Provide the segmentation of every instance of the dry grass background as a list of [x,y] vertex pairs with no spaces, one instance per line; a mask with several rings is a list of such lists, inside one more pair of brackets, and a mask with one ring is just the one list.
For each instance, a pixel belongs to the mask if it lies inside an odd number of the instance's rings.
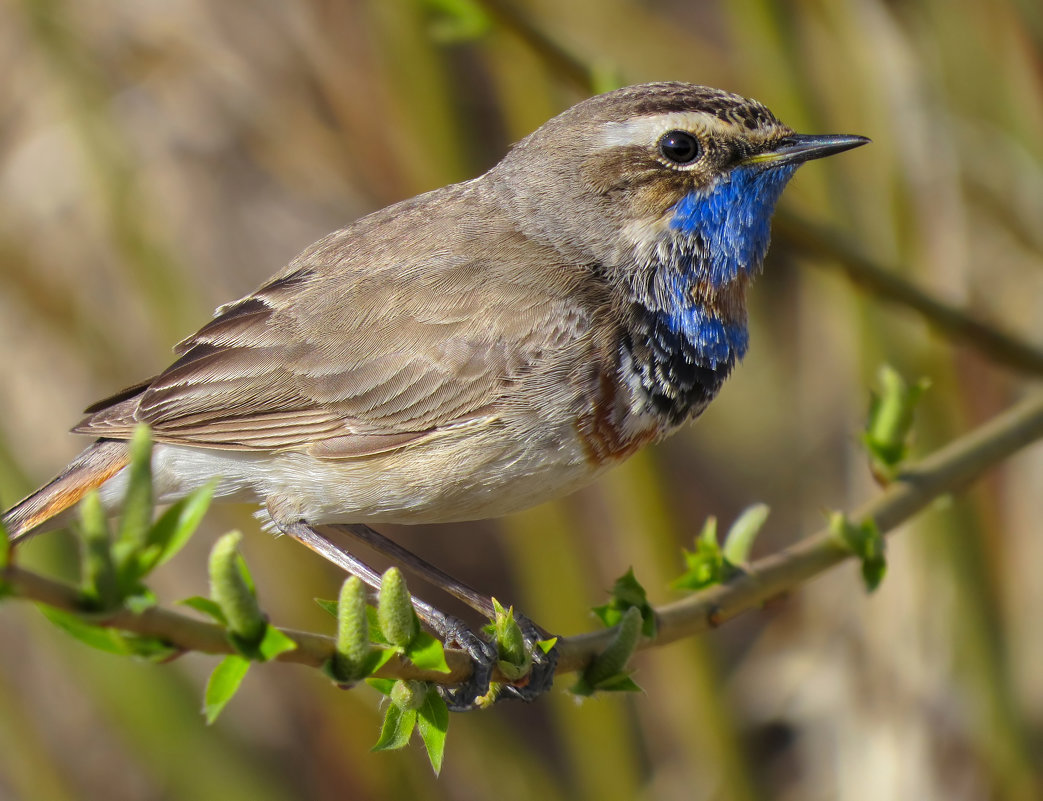
[[[443,776],[434,781],[421,750],[371,755],[379,718],[374,692],[338,692],[313,671],[279,665],[256,668],[216,726],[206,728],[198,709],[211,658],[194,655],[158,668],[92,652],[57,633],[28,605],[0,607],[0,799],[679,799],[1037,799],[1043,796],[1043,656],[1040,512],[1043,454],[1037,447],[1013,460],[971,493],[937,507],[891,541],[889,576],[875,596],[867,597],[851,564],[707,637],[644,653],[635,661],[644,695],[576,701],[560,691],[536,705],[453,718]],[[64,433],[87,403],[165,366],[171,344],[203,323],[214,306],[251,290],[311,241],[372,208],[485,170],[516,140],[584,94],[566,72],[497,19],[479,38],[447,41],[442,0],[223,0],[3,0],[0,13],[0,493],[9,501],[53,474],[82,444]],[[633,0],[504,3],[606,80],[683,79],[720,86],[761,99],[799,131],[868,134],[873,146],[804,168],[782,201],[787,210],[849,230],[868,250],[932,291],[1034,342],[1043,339],[1043,14],[1035,0],[637,2]],[[884,359],[934,382],[917,427],[921,453],[1005,407],[1027,384],[964,347],[952,347],[910,313],[882,306],[779,237],[752,297],[752,353],[701,422],[571,499],[499,522],[392,532],[401,541],[564,634],[594,626],[587,611],[630,564],[658,602],[706,514],[729,520],[751,501],[768,502],[774,511],[757,549],[765,553],[820,525],[825,508],[845,508],[874,492],[857,439],[874,373]],[[329,626],[310,598],[334,596],[340,577],[301,548],[256,532],[246,509],[215,509],[203,534],[155,579],[167,601],[204,591],[205,553],[216,532],[242,526],[264,604],[276,623],[320,630]],[[72,540],[55,535],[24,549],[27,562],[58,572],[72,570]]]

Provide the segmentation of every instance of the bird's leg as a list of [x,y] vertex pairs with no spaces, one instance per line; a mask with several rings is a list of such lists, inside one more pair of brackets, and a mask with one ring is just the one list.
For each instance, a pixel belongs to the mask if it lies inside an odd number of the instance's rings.
[[329,527],[344,533],[368,545],[378,552],[392,559],[403,568],[456,598],[485,617],[492,619],[495,613],[491,598],[454,578],[442,570],[366,525],[362,524],[334,525]]
[[[461,620],[443,613],[431,605],[411,595],[412,602],[420,619],[439,635],[447,645],[455,644],[467,652],[472,661],[472,675],[457,689],[439,688],[451,711],[464,711],[475,708],[477,699],[488,693],[491,673],[499,655],[494,645],[479,637]],[[371,567],[303,520],[278,526],[281,532],[294,539],[359,579],[376,591],[380,588],[381,576]]]
[[[362,524],[329,526],[353,537],[394,560],[404,568],[458,599],[489,619],[494,619],[495,610],[491,599],[467,585],[366,525]],[[527,652],[532,656],[532,668],[521,685],[508,683],[504,685],[502,696],[527,701],[533,700],[551,688],[558,657],[557,649],[553,647],[546,653],[537,643],[550,637],[548,633],[537,626],[528,618],[515,612],[515,619],[521,629]]]
[[[279,526],[280,531],[301,543],[352,575],[357,577],[374,590],[379,590],[382,578],[378,572],[304,521],[299,521],[289,524]],[[419,617],[441,635],[446,627],[444,622],[448,617],[432,606],[414,596],[412,601]]]

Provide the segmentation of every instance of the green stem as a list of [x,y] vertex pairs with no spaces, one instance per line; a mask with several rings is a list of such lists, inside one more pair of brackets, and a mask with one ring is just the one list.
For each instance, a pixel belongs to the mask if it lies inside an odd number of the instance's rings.
[[[855,524],[872,519],[883,533],[893,530],[943,494],[955,493],[1022,448],[1043,438],[1043,393],[1037,393],[902,472],[879,496],[846,515]],[[787,548],[759,560],[726,584],[718,585],[656,610],[659,628],[655,639],[643,639],[638,648],[654,647],[709,630],[796,587],[833,566],[852,557],[827,527]],[[222,627],[154,606],[137,613],[122,608],[100,621],[92,617],[93,623],[163,639],[183,649],[216,654],[233,653]],[[83,612],[77,590],[12,565],[0,571],[0,581],[5,582],[15,596],[71,612]],[[377,677],[411,679],[451,684],[463,681],[470,675],[470,660],[462,651],[445,650],[450,673],[417,670],[408,660],[396,656],[375,673]],[[558,673],[581,670],[617,636],[615,628],[559,639]],[[336,653],[333,639],[308,633],[285,631],[298,648],[278,656],[279,660],[321,667]]]

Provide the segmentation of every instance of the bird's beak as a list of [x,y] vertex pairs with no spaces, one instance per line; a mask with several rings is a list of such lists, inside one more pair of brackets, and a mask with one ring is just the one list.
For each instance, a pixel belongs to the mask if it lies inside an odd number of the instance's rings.
[[809,135],[793,134],[778,141],[771,149],[759,152],[745,159],[742,163],[766,166],[778,166],[799,163],[835,154],[861,146],[870,142],[868,138],[855,135]]

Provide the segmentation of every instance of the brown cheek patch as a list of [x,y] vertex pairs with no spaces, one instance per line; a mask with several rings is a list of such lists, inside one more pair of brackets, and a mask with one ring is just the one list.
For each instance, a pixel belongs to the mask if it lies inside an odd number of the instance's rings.
[[591,185],[598,194],[607,194],[628,189],[654,179],[660,165],[649,159],[644,148],[639,146],[616,147],[597,152],[586,159],[581,169],[585,180]]
[[634,217],[640,219],[659,219],[668,213],[670,209],[683,199],[690,190],[690,178],[678,175],[671,180],[664,178],[641,186],[634,192],[631,198],[631,212]]
[[643,146],[631,146],[610,148],[596,153],[587,158],[581,168],[585,179],[595,192],[602,195],[624,193],[629,199],[628,219],[659,219],[691,191],[709,183],[712,166],[698,167],[687,170],[673,169],[663,164]]

